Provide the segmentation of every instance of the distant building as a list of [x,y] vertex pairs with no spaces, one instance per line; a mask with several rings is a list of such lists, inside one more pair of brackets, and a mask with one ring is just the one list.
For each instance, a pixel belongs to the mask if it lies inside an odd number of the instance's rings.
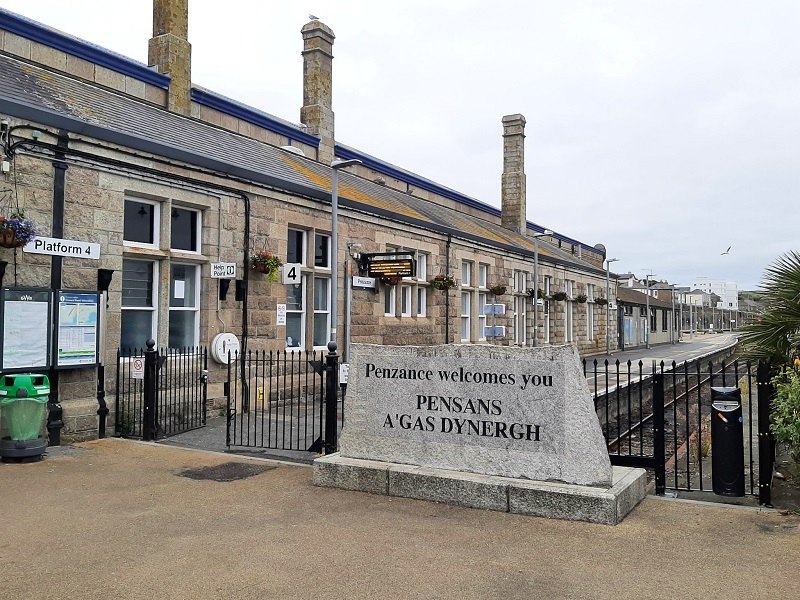
[[739,306],[738,297],[738,287],[737,283],[723,280],[716,280],[706,277],[697,277],[691,287],[709,294],[716,294],[720,299],[715,308],[730,310],[738,310]]

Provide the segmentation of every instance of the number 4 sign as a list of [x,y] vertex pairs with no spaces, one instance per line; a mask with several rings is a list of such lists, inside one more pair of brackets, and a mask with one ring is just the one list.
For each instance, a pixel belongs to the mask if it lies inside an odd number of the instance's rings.
[[302,265],[298,263],[285,263],[282,268],[282,284],[300,284],[302,276],[301,269]]

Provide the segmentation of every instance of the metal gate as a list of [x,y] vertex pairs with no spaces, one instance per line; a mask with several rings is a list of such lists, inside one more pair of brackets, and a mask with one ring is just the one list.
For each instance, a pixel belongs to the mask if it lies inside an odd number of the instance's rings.
[[228,377],[225,387],[227,402],[227,430],[226,443],[228,447],[243,447],[321,453],[336,452],[338,435],[344,415],[338,380],[338,358],[334,344],[329,352],[317,351],[251,351],[231,357],[228,367]]
[[148,441],[167,437],[206,426],[207,390],[207,351],[205,347],[156,349],[148,343],[148,350],[118,350],[115,411],[115,436],[137,438]]
[[612,464],[645,468],[651,470],[657,494],[663,494],[667,490],[704,492],[712,490],[711,451],[711,387],[738,387],[741,392],[743,425],[744,473],[746,494],[759,497],[759,504],[770,504],[774,456],[774,439],[769,429],[769,416],[772,393],[767,365],[724,361],[720,362],[652,363],[646,367],[642,361],[635,364],[594,360],[592,364],[584,362],[584,371],[594,396],[595,406],[608,447]]

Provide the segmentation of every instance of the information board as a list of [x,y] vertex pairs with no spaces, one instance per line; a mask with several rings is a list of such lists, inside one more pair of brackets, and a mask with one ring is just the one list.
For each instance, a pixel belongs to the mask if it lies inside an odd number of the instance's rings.
[[2,371],[49,368],[50,364],[50,354],[51,294],[50,290],[7,288],[2,290],[3,316],[2,355]]
[[55,368],[70,368],[93,367],[98,363],[98,317],[99,293],[60,290],[56,293],[58,302],[57,309],[57,326]]

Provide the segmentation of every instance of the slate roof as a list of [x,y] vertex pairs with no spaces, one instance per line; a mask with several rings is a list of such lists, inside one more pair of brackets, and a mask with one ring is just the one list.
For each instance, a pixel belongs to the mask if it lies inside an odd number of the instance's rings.
[[[616,294],[618,302],[637,305],[645,306],[648,302],[646,294],[627,287],[618,287]],[[672,301],[659,298],[655,298],[651,296],[649,300],[650,307],[672,308]]]
[[[0,112],[55,128],[64,128],[72,134],[83,135],[207,168],[289,192],[325,201],[330,199],[331,177],[330,167],[198,120],[175,114],[153,104],[4,55],[0,55]],[[341,171],[339,193],[341,206],[369,213],[466,239],[482,242],[497,248],[532,256],[533,241],[491,222],[397,191]],[[542,261],[573,265],[576,269],[600,274],[605,272],[581,259],[540,240],[539,253]]]

